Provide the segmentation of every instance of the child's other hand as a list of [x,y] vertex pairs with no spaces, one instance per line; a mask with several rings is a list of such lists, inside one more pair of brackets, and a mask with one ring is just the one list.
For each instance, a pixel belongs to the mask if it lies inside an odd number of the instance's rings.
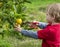
[[34,22],[30,22],[29,26],[31,27],[29,28],[37,28],[39,23],[38,21],[32,21]]
[[39,23],[38,21],[33,21],[32,23],[36,25],[40,24]]

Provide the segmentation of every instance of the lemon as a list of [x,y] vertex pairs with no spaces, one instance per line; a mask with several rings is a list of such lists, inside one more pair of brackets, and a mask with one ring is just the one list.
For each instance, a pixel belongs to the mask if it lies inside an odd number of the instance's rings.
[[18,24],[22,24],[22,19],[16,19],[16,23]]

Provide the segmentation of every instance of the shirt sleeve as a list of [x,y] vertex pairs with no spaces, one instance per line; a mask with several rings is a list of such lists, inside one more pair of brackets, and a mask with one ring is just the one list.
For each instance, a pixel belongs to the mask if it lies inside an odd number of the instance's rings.
[[38,27],[42,29],[44,29],[48,24],[49,23],[39,22]]
[[28,30],[22,30],[21,33],[26,36],[31,37],[37,39],[38,39],[38,36],[36,31]]
[[49,30],[48,29],[44,29],[42,30],[38,30],[37,32],[39,40],[40,39],[47,39],[49,36]]

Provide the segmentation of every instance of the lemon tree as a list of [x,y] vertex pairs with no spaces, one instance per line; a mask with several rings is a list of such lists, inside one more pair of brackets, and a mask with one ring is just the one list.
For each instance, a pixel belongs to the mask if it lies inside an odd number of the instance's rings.
[[[1,24],[4,24],[4,22],[6,22],[7,21],[10,25],[13,25],[13,23],[15,23],[15,21],[17,19],[17,22],[19,22],[20,21],[20,25],[22,23],[22,20],[24,21],[26,16],[27,16],[25,15],[24,10],[27,7],[24,5],[25,3],[30,3],[30,1],[27,0],[0,0],[0,22],[1,22]],[[22,18],[20,19],[20,18]],[[21,20],[21,19],[23,19]]]
[[[14,34],[13,29],[13,27],[15,23],[22,24],[22,21],[24,21],[26,16],[28,15],[25,14],[25,10],[26,6],[23,4],[27,3],[31,3],[30,2],[29,0],[0,0],[0,28],[7,31],[10,31],[10,33],[13,32]],[[12,29],[11,31],[9,30]],[[8,34],[8,33],[7,32],[7,34]]]

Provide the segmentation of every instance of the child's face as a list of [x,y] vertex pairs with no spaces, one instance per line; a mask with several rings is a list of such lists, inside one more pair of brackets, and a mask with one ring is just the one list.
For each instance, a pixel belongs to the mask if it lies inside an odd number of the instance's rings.
[[52,23],[54,21],[54,17],[53,17],[48,14],[47,13],[46,19],[48,23]]

